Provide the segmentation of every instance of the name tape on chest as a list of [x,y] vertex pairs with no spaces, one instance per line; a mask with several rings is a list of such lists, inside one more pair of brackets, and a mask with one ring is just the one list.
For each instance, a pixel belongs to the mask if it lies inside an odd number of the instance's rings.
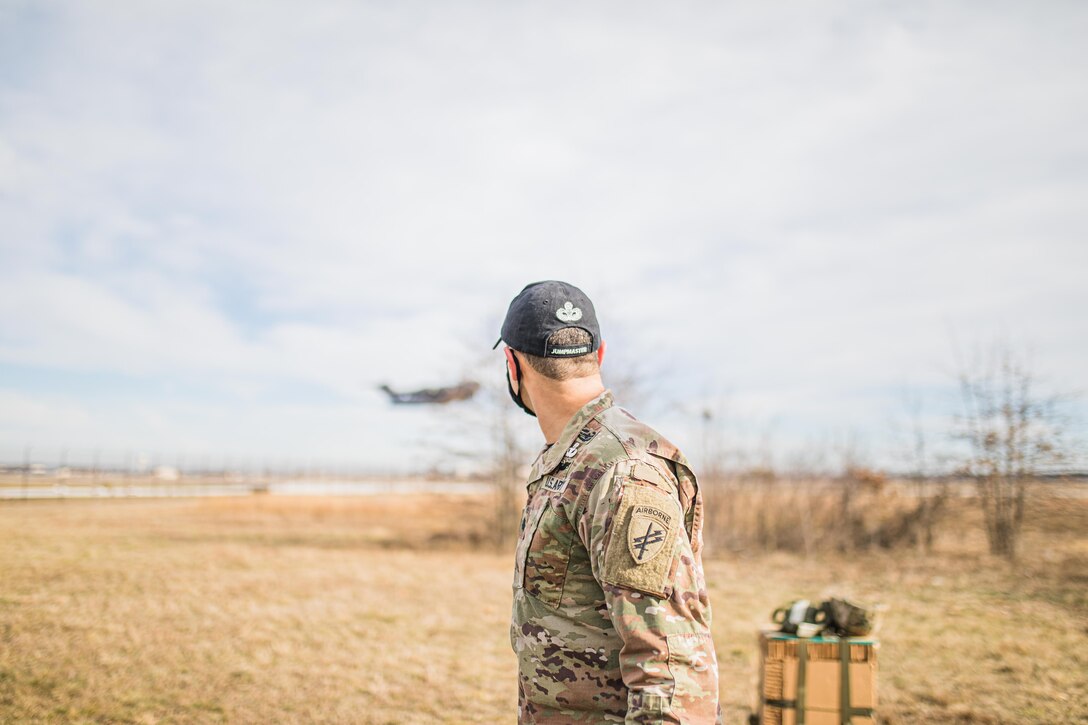
[[567,479],[553,476],[547,476],[543,484],[542,485],[545,490],[556,492],[564,490],[567,484]]

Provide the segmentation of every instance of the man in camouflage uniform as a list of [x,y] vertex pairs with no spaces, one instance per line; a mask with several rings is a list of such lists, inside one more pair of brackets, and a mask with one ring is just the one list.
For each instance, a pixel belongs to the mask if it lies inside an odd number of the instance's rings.
[[701,563],[702,499],[695,476],[682,453],[672,443],[613,403],[612,393],[604,388],[598,368],[605,352],[592,303],[577,287],[553,280],[527,286],[512,302],[502,329],[510,395],[523,410],[537,417],[547,444],[532,465],[516,553],[511,640],[519,661],[519,723],[720,723],[717,662],[710,631],[711,609]]

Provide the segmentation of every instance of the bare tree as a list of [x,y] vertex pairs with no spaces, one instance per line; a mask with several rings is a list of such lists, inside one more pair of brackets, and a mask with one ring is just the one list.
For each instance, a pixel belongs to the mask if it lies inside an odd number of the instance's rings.
[[508,400],[508,391],[493,385],[488,391],[490,402],[488,412],[491,422],[492,441],[490,458],[488,462],[488,476],[494,488],[494,522],[492,530],[496,547],[503,548],[518,536],[517,508],[523,503],[525,480],[523,472],[530,459],[529,449],[518,435],[519,423],[525,423],[517,418],[525,416]]
[[436,470],[449,466],[451,462],[466,463],[471,473],[487,482],[491,488],[490,512],[482,533],[475,541],[490,543],[501,549],[507,547],[517,535],[520,507],[524,500],[525,471],[532,458],[531,448],[526,442],[533,428],[510,400],[504,377],[503,358],[495,353],[476,357],[462,371],[461,378],[480,382],[480,388],[470,401],[455,404],[441,410],[441,416],[435,418],[436,426],[422,434],[420,444],[434,457],[433,466]]
[[1022,526],[1029,481],[1060,464],[1066,457],[1062,423],[1057,412],[1058,396],[1044,396],[1037,392],[1037,378],[1022,355],[1017,355],[1008,344],[996,345],[983,360],[968,367],[961,363],[958,375],[962,411],[956,418],[955,436],[967,443],[961,462],[961,472],[975,480],[991,553],[1015,560]]

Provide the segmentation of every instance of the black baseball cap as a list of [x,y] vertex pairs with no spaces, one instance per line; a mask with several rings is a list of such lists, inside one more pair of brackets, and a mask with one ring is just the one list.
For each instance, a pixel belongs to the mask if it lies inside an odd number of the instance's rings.
[[[563,281],[548,280],[529,284],[512,300],[501,329],[501,335],[493,349],[503,342],[518,351],[540,357],[576,357],[594,352],[600,347],[600,332],[592,301],[578,288]],[[590,337],[589,344],[549,346],[547,340],[552,333],[568,327],[575,327],[586,331]]]

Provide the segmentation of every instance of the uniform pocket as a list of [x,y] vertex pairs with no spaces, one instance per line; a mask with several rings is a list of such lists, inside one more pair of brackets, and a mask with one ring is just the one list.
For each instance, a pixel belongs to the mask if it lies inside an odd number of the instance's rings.
[[552,502],[546,501],[537,519],[525,559],[524,587],[526,592],[553,608],[559,606],[562,598],[574,535],[574,530],[563,510]]
[[672,709],[684,722],[715,723],[718,707],[718,672],[713,642],[709,633],[679,633],[667,635],[668,659],[669,670],[674,679],[674,690],[671,703]]
[[547,507],[547,497],[538,496],[529,500],[523,513],[515,555],[515,566],[513,586],[515,590],[523,588],[526,576],[526,563],[530,546],[540,522],[541,517]]

